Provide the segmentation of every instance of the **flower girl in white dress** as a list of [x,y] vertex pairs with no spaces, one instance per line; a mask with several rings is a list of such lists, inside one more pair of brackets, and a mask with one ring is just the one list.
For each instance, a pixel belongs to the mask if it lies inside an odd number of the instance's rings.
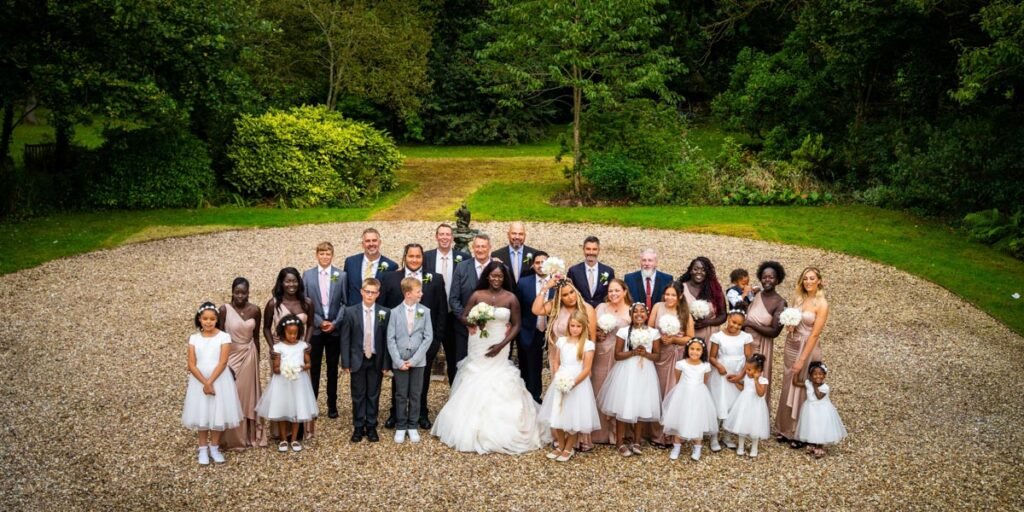
[[736,384],[742,390],[739,396],[735,401],[723,425],[726,430],[738,436],[737,456],[745,456],[745,440],[751,439],[750,457],[758,457],[758,440],[765,439],[770,435],[768,406],[764,397],[767,392],[769,380],[762,375],[766,359],[763,354],[754,354],[748,358],[745,368],[745,375],[742,381]]
[[586,339],[584,333],[588,332],[586,312],[578,309],[568,320],[568,337],[559,337],[552,348],[552,380],[538,415],[538,421],[546,428],[552,429],[558,447],[546,456],[561,463],[567,461],[573,456],[578,434],[587,434],[601,428],[600,419],[590,378],[595,348],[594,342]]
[[[804,442],[808,443],[809,451],[816,459],[825,456],[825,445],[836,444],[847,436],[847,432],[836,410],[829,397],[829,386],[824,381],[829,369],[823,362],[812,362],[808,369],[808,378],[804,384],[806,388],[807,398],[801,409],[796,431],[797,439]],[[798,375],[794,375],[794,385],[797,385]]]
[[[630,308],[631,325],[620,329],[616,334],[615,357],[616,362],[600,391],[597,399],[602,412],[616,419],[616,438],[620,443],[618,450],[620,455],[629,456],[641,453],[640,447],[642,427],[641,422],[655,422],[661,419],[661,393],[655,363],[660,353],[660,333],[647,325],[648,311],[644,303],[636,302]],[[633,443],[627,446],[624,436],[627,423],[633,426]]]
[[282,439],[277,450],[281,452],[288,452],[288,437],[290,433],[292,451],[302,451],[302,445],[298,440],[299,423],[311,421],[318,416],[318,407],[309,375],[310,359],[307,343],[298,340],[303,336],[303,322],[296,315],[287,315],[281,319],[277,327],[278,336],[283,340],[273,345],[272,361],[273,375],[256,408],[259,416],[278,423],[278,430]]
[[691,456],[693,460],[700,460],[704,435],[710,435],[714,446],[718,444],[718,420],[714,402],[706,383],[712,368],[708,362],[704,341],[696,336],[686,343],[684,351],[686,358],[677,362],[675,367],[679,375],[678,382],[664,399],[662,424],[666,433],[677,436],[669,457],[674,460],[679,457],[681,449],[681,439],[692,441],[693,445]]
[[218,309],[212,302],[204,302],[196,312],[194,322],[199,331],[191,335],[188,342],[188,363],[189,375],[181,420],[185,427],[198,431],[198,463],[208,466],[211,456],[216,463],[224,463],[225,459],[219,450],[220,435],[224,430],[237,427],[243,419],[243,413],[237,393],[237,389],[231,376],[226,371],[231,341],[229,334],[217,329]]

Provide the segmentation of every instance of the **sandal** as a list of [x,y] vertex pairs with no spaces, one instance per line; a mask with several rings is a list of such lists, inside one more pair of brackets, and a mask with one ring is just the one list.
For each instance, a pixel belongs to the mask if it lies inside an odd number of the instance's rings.
[[633,454],[637,455],[641,455],[642,453],[639,443],[633,443],[630,447],[631,450]]
[[551,460],[555,460],[556,459],[561,455],[560,451],[556,449],[546,454],[546,458]]
[[825,450],[823,448],[817,447],[813,450],[813,455],[815,459],[819,459],[823,458],[826,454]]
[[630,447],[624,444],[618,447],[618,452],[621,456],[625,457],[629,457],[633,455],[633,453],[630,448]]
[[[588,453],[593,451],[595,446],[591,445],[587,446],[588,445],[581,445],[578,451],[581,453]],[[576,451],[575,449],[574,452]]]
[[783,435],[778,433],[775,437],[776,442],[781,443],[786,443],[791,441]]
[[280,452],[287,452],[288,450],[288,442],[286,441],[282,441],[279,443],[278,450]]

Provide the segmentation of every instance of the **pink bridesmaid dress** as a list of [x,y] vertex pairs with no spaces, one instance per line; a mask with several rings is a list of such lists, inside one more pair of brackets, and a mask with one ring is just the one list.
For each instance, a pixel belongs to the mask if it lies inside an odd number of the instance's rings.
[[[796,439],[796,429],[801,408],[806,398],[806,390],[804,386],[792,386],[793,376],[791,369],[804,349],[805,344],[812,333],[817,314],[813,311],[802,311],[801,321],[787,337],[784,348],[784,372],[779,402],[776,417],[776,428],[779,433],[789,439]],[[807,369],[811,362],[822,360],[819,343],[811,352],[800,373],[800,383],[808,380]]]
[[[614,333],[623,327],[628,326],[630,322],[627,308],[620,314],[615,314],[607,303],[600,303],[595,310],[597,320],[604,314],[611,314],[616,317],[617,322],[615,328],[606,336],[604,341],[596,343],[596,348],[592,368],[591,382],[593,386],[595,396],[598,395],[615,362],[614,357],[616,338]],[[601,423],[601,429],[590,434],[592,443],[615,444],[614,434],[615,428],[614,420],[606,415],[600,413]]]
[[226,312],[224,328],[231,338],[228,366],[233,374],[243,412],[244,419],[238,427],[226,431],[222,438],[222,443],[226,449],[241,449],[259,446],[266,446],[267,443],[256,412],[256,407],[261,395],[261,388],[259,380],[259,356],[254,337],[256,322],[254,318],[244,319],[231,304],[224,304]]

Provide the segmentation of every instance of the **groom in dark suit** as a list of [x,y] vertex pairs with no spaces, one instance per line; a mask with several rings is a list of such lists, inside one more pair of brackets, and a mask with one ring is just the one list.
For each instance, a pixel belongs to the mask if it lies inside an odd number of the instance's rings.
[[616,277],[614,269],[598,261],[600,250],[600,241],[596,236],[590,235],[583,242],[584,261],[570,267],[567,273],[574,286],[581,294],[587,303],[596,308],[600,303],[604,302],[607,295],[608,283]]
[[359,442],[365,436],[371,442],[379,441],[377,430],[380,391],[383,374],[385,370],[386,338],[386,333],[390,310],[375,303],[380,289],[380,282],[372,277],[364,280],[360,289],[361,302],[344,309],[341,333],[342,357],[342,365],[345,371],[351,375],[351,387],[352,409],[354,430],[351,438],[351,442]]
[[661,301],[665,289],[672,284],[673,279],[670,275],[657,270],[657,255],[654,249],[648,248],[642,251],[640,255],[640,270],[627,274],[624,279],[633,301],[647,304],[646,305],[649,312],[654,304]]
[[380,254],[381,240],[380,234],[376,229],[371,227],[364,230],[361,236],[361,241],[363,252],[345,258],[344,267],[347,278],[347,284],[346,295],[348,300],[347,305],[351,306],[358,303],[360,299],[360,288],[364,279],[378,277],[379,273],[396,270],[398,266],[395,262]]
[[483,268],[491,261],[490,257],[491,243],[488,235],[481,233],[475,236],[471,242],[472,258],[461,262],[454,270],[453,279],[449,301],[453,315],[457,318],[456,331],[456,350],[455,355],[456,365],[450,365],[448,369],[450,381],[454,381],[457,370],[457,363],[468,355],[468,328],[462,321],[465,305],[475,290]]
[[[543,357],[545,342],[544,333],[547,321],[532,313],[532,306],[538,294],[542,289],[549,276],[543,274],[542,269],[543,262],[548,258],[548,254],[542,251],[537,251],[534,256],[533,274],[522,277],[517,284],[517,295],[520,302],[521,320],[521,329],[517,338],[517,349],[519,357],[520,373],[526,387],[536,402],[540,403],[542,395],[542,381]],[[553,296],[553,291],[549,289],[548,296]]]
[[526,236],[525,225],[518,221],[510,224],[507,234],[509,245],[496,249],[490,256],[499,260],[513,273],[513,284],[517,283],[522,277],[533,273],[533,259],[538,251],[534,248],[525,245]]
[[[447,318],[448,301],[445,293],[443,277],[439,274],[432,272],[423,265],[423,249],[421,245],[413,243],[405,246],[403,253],[403,268],[396,271],[381,274],[382,292],[376,302],[392,310],[406,300],[400,286],[404,278],[414,278],[421,282],[423,293],[419,303],[430,310],[431,332],[443,332]],[[421,392],[418,418],[413,418],[421,429],[429,430],[432,426],[427,409],[427,397],[431,376],[430,372],[441,344],[439,339],[434,338],[426,354],[426,366]],[[389,417],[385,423],[385,428],[394,429],[396,423],[394,386],[392,388],[392,399]]]
[[[435,229],[435,237],[437,244],[437,248],[426,251],[423,257],[423,268],[429,272],[434,272],[443,276],[444,280],[444,288],[446,300],[450,297],[455,267],[463,261],[467,261],[472,257],[469,253],[455,250],[453,246],[453,231],[450,225],[443,223]],[[456,356],[456,327],[458,320],[452,312],[450,305],[446,304],[442,311],[445,317],[443,324],[444,332],[439,332],[435,326],[434,338],[439,339],[444,349],[446,361],[446,369],[450,385],[453,379],[457,361]],[[435,308],[429,306],[432,312]]]
[[312,330],[310,358],[311,366],[309,372],[313,387],[314,395],[318,397],[321,367],[324,355],[326,351],[328,418],[338,418],[337,405],[337,388],[340,347],[339,333],[344,305],[346,304],[346,273],[332,265],[334,249],[330,242],[321,242],[316,248],[317,266],[305,271],[303,275],[303,282],[307,297],[312,301],[314,308],[313,320],[309,326]]

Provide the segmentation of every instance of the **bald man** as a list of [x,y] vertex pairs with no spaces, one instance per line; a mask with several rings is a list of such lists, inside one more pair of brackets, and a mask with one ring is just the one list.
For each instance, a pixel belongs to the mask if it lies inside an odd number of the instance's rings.
[[491,253],[492,258],[497,258],[512,271],[514,283],[518,283],[521,277],[534,274],[532,266],[534,256],[539,250],[525,245],[526,237],[526,229],[524,223],[518,221],[510,224],[507,234],[508,240],[508,245],[500,248]]

